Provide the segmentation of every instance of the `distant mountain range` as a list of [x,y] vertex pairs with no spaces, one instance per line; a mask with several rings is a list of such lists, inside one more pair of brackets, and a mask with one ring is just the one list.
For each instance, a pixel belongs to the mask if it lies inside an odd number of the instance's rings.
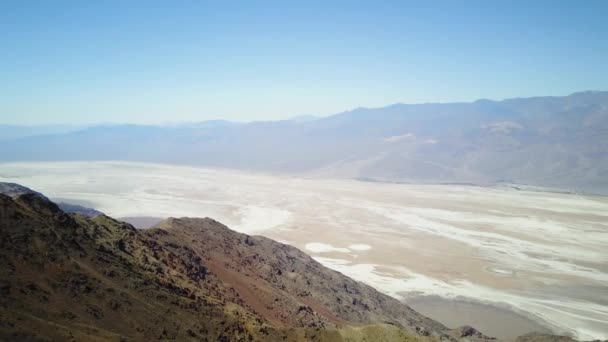
[[76,131],[3,139],[0,149],[0,161],[113,160],[160,162],[337,177],[356,178],[381,181],[487,183],[508,182],[588,192],[608,194],[608,91],[586,91],[562,97],[539,97],[510,99],[501,101],[481,100],[470,103],[419,104],[413,105],[397,104],[382,108],[361,108],[322,118],[308,116],[291,120],[243,123],[215,121],[169,126],[124,125],[93,127]]

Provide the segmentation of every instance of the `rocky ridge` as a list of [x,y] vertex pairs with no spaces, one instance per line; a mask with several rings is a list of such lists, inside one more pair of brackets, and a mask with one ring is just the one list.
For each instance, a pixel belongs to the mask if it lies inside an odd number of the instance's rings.
[[0,340],[147,341],[151,340],[210,341],[415,341],[448,340],[486,341],[492,339],[469,327],[450,330],[441,324],[423,316],[399,301],[323,266],[298,249],[263,237],[240,234],[209,218],[170,218],[147,230],[137,230],[130,225],[103,215],[89,217],[79,214],[67,214],[40,193],[26,192],[0,195]]

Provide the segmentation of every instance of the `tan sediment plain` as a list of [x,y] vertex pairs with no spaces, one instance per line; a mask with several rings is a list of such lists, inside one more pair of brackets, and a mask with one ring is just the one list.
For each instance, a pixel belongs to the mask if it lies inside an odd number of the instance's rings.
[[502,340],[513,340],[517,337],[533,331],[536,332],[549,334],[550,330],[538,323],[522,315],[516,313],[511,310],[501,308],[491,305],[470,302],[463,300],[454,300],[433,296],[411,298],[406,301],[409,306],[426,316],[433,317],[444,324],[449,327],[457,327],[466,324],[476,327],[483,331],[492,331],[492,336]]
[[533,320],[557,333],[566,333],[581,339],[607,339],[608,332],[608,198],[525,190],[503,187],[483,187],[452,185],[407,185],[263,175],[234,171],[120,162],[94,163],[17,163],[0,165],[0,180],[17,182],[54,197],[91,202],[95,208],[115,217],[166,217],[170,216],[213,217],[238,231],[262,235],[291,244],[310,254],[323,264],[398,298],[412,300],[422,295],[434,295],[443,298],[492,305]]

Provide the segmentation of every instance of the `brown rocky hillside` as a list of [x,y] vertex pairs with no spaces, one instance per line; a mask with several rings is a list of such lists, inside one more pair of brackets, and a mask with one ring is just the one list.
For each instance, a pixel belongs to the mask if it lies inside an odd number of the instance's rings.
[[136,230],[130,225],[103,215],[92,217],[65,213],[56,205],[37,193],[22,193],[9,196],[0,194],[0,341],[137,341],[161,340],[196,341],[393,341],[448,340],[483,340],[487,338],[472,329],[449,330],[441,324],[419,314],[401,302],[325,267],[297,249],[262,237],[240,234],[211,219],[171,218],[148,230]]

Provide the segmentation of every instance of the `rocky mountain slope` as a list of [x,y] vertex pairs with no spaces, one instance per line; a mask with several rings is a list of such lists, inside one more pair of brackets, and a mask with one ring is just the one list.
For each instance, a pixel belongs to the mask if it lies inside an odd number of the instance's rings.
[[[137,230],[130,225],[101,214],[91,217],[77,213],[67,214],[42,194],[16,184],[0,183],[0,341],[146,341],[153,340],[204,341],[421,341],[486,341],[493,340],[470,327],[450,329],[420,314],[401,302],[323,266],[296,248],[263,237],[240,234],[209,218],[170,218],[147,230]],[[529,335],[519,338],[523,341],[572,340],[567,338],[543,335]]]
[[103,215],[88,217],[78,214],[67,214],[45,197],[35,192],[12,192],[11,196],[0,193],[0,340],[21,341],[71,340],[84,341],[204,340],[211,341],[351,341],[355,340],[420,341],[433,339],[456,340],[465,336],[470,340],[489,339],[471,328],[450,330],[441,324],[423,316],[396,300],[323,266],[295,248],[261,237],[239,234],[211,219],[171,218],[148,230],[138,231],[128,224]]

